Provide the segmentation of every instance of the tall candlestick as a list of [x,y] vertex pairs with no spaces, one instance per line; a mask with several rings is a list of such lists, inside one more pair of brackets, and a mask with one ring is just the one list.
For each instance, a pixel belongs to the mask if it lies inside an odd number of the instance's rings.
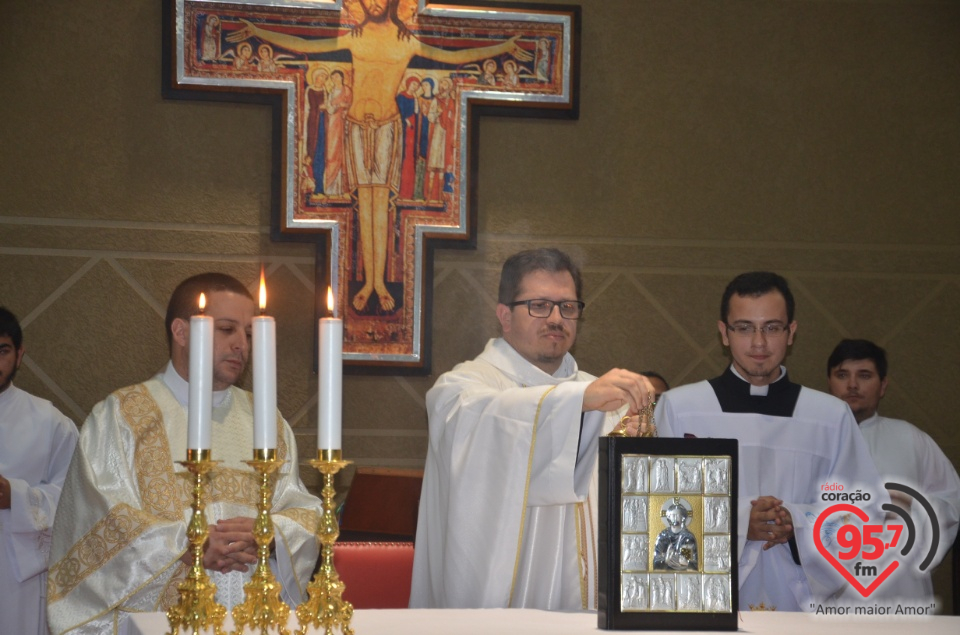
[[[342,358],[343,324],[341,319],[334,317],[320,319],[319,326],[318,398],[318,450],[341,450],[342,402]],[[333,314],[333,304],[332,291],[328,287],[328,308]]]
[[213,372],[213,318],[203,315],[206,299],[201,293],[199,302],[200,314],[191,316],[190,323],[188,440],[188,450],[209,450],[211,445],[212,386]]
[[252,324],[254,403],[254,450],[271,450],[277,447],[276,392],[276,344],[275,321],[272,317],[264,315],[266,300],[266,294],[264,274],[261,269],[260,296],[260,305],[261,315],[253,318]]

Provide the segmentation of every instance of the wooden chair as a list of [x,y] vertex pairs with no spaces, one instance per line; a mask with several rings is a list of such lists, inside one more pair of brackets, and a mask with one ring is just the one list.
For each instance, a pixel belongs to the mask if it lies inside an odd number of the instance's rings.
[[423,470],[367,467],[358,467],[353,478],[343,506],[340,522],[340,541],[377,541],[384,542],[411,541],[415,538]]

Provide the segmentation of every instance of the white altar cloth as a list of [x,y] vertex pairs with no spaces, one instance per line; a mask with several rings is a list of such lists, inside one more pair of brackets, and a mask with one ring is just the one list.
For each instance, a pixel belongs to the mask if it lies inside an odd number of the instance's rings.
[[[564,613],[530,609],[391,609],[387,610],[356,610],[351,625],[357,635],[501,635],[513,633],[520,635],[576,635],[597,633],[597,614],[593,612]],[[849,635],[853,633],[868,633],[872,635],[901,635],[905,632],[921,632],[925,635],[955,635],[960,632],[960,617],[949,616],[917,617],[887,616],[883,617],[833,616],[780,612],[742,612],[739,633],[790,635]],[[169,625],[163,612],[133,615],[126,635],[161,635],[168,632]],[[295,614],[291,611],[289,629],[292,634],[298,627]],[[225,621],[225,632],[230,633],[234,626],[229,614]],[[322,635],[322,630],[312,630],[309,635]],[[715,635],[722,632],[708,631]]]

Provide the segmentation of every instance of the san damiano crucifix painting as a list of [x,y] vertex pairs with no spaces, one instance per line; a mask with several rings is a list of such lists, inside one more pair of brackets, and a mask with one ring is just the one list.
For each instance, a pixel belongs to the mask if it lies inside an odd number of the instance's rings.
[[478,114],[577,117],[576,73],[579,7],[488,3],[426,4],[424,0],[298,0],[212,2],[200,0],[167,0],[165,21],[164,94],[172,98],[200,98],[271,103],[277,113],[273,235],[274,240],[309,240],[318,243],[317,294],[325,298],[327,284],[333,288],[336,314],[344,318],[344,358],[348,364],[429,369],[430,261],[433,246],[474,243]]

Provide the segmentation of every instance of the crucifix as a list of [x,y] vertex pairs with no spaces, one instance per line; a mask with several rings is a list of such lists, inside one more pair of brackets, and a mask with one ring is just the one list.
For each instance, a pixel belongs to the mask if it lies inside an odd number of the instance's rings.
[[430,286],[433,250],[439,246],[475,245],[476,209],[477,117],[483,114],[564,117],[578,117],[579,7],[478,2],[429,4],[422,0],[240,0],[167,0],[165,7],[164,97],[264,102],[274,107],[276,125],[272,239],[312,241],[317,245],[317,296],[325,298],[328,284],[333,290],[336,313],[344,319],[344,359],[348,365],[406,368],[416,372],[429,372]]

